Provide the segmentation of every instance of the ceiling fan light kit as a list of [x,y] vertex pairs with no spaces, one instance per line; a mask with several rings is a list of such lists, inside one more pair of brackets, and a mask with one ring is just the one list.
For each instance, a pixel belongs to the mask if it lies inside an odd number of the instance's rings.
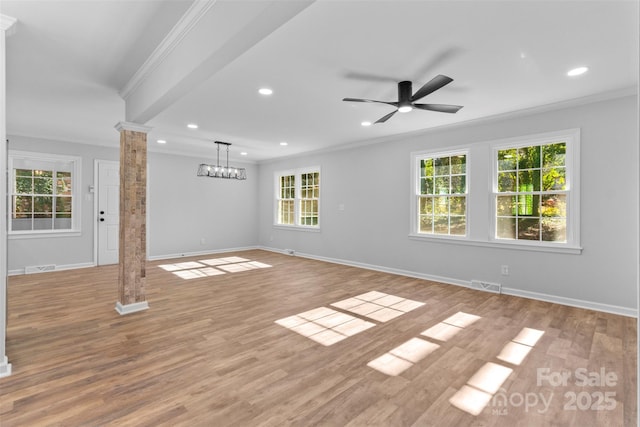
[[344,98],[343,101],[352,102],[358,102],[381,103],[394,106],[397,109],[379,119],[374,123],[384,123],[390,118],[398,112],[404,113],[412,111],[414,108],[418,109],[448,113],[455,113],[460,110],[463,106],[443,104],[419,104],[415,102],[439,89],[453,81],[451,78],[443,75],[438,75],[419,89],[415,94],[412,94],[412,81],[402,81],[398,83],[398,102],[372,100],[357,98]]
[[[246,180],[247,177],[245,168],[240,168],[232,166],[229,166],[229,148],[232,144],[227,142],[215,141],[217,148],[217,158],[216,165],[200,164],[197,172],[197,176],[216,178],[232,179],[241,180]],[[220,145],[226,146],[226,165],[224,166],[220,165]]]

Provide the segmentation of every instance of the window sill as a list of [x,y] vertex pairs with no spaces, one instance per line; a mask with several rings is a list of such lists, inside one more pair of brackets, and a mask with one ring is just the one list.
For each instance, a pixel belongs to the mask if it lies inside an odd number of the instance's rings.
[[73,237],[77,237],[81,236],[81,230],[62,230],[60,231],[54,231],[32,232],[12,232],[7,235],[8,240],[28,239],[43,238]]
[[493,248],[515,250],[538,252],[546,252],[572,254],[581,254],[583,247],[552,244],[541,244],[505,241],[492,241],[472,240],[465,237],[445,236],[433,236],[411,233],[408,238],[412,240],[434,242],[447,244],[462,245]]
[[287,225],[275,224],[274,223],[273,228],[284,230],[296,231],[309,232],[321,232],[321,231],[320,227],[301,226],[299,225]]

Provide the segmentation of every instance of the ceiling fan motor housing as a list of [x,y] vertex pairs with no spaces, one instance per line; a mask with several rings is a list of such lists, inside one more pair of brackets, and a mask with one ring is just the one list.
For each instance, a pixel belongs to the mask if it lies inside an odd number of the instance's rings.
[[411,106],[412,88],[412,81],[402,81],[398,83],[398,107],[407,106]]

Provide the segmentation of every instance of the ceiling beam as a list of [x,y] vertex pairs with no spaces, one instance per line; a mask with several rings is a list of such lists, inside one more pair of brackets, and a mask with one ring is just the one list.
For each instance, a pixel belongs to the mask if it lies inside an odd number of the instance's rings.
[[265,38],[314,2],[315,0],[282,1],[278,0],[248,1],[218,1],[196,0],[190,8],[122,90],[120,94],[125,101],[125,121],[143,124],[147,122]]

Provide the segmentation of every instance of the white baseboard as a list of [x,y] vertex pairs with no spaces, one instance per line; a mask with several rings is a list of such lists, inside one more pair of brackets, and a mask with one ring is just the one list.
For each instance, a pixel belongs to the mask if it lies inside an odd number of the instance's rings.
[[139,311],[148,310],[149,306],[147,301],[140,302],[129,304],[124,305],[119,302],[116,303],[115,309],[120,315],[124,315],[134,313]]
[[203,256],[223,253],[252,250],[259,249],[261,248],[257,246],[246,246],[248,247],[226,248],[227,249],[210,250],[191,252],[168,254],[149,256],[147,260],[151,261],[169,259],[173,259],[185,257],[199,256]]
[[[61,265],[56,265],[54,270],[46,271],[42,272],[49,272],[67,270],[94,267],[97,265],[91,261],[86,263],[82,263]],[[25,267],[20,269],[8,270],[8,276],[22,275],[25,274]],[[29,273],[32,274],[40,274],[40,272]]]
[[[510,288],[502,287],[502,294],[549,302],[569,306],[604,312],[631,317],[638,318],[638,310],[633,308],[617,306],[606,304],[582,300],[558,296]],[[457,279],[392,268],[352,261],[332,258],[303,253],[295,252],[295,256],[322,261],[372,270],[443,283],[455,285],[477,290],[471,286],[471,282]],[[285,250],[261,246],[259,249],[290,255]]]
[[3,358],[1,362],[0,363],[0,378],[10,376],[12,372],[12,367],[8,360],[7,356],[3,356]]
[[631,317],[638,318],[638,310],[633,308],[623,307],[600,303],[576,299],[558,296],[535,292],[527,291],[511,288],[504,288],[503,286],[502,291],[503,294],[515,296],[554,303],[564,305],[604,312]]

